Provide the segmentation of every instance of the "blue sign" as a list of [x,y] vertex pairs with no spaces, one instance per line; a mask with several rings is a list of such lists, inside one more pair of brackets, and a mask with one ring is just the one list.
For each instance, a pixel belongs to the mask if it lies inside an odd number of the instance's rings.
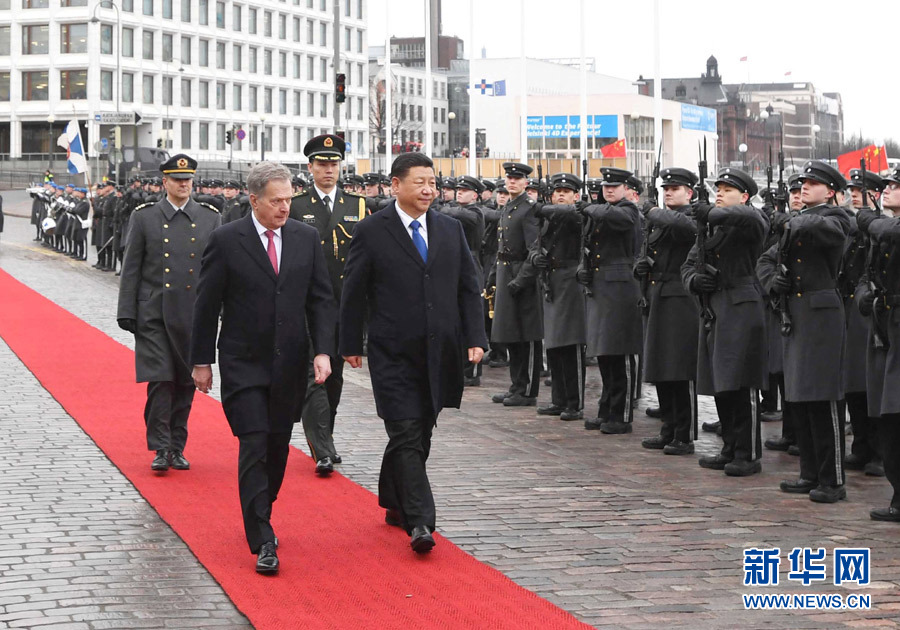
[[716,110],[709,108],[688,104],[681,104],[681,128],[687,130],[704,131],[702,132],[716,133],[717,129],[717,117]]
[[[527,120],[527,137],[532,138],[576,138],[581,136],[580,116],[529,116]],[[587,136],[595,138],[618,138],[618,115],[587,115]]]
[[103,137],[105,138],[100,138],[100,148],[103,152],[104,151],[108,150],[109,146],[109,142],[108,138]]
[[345,145],[345,151],[349,153],[350,152],[352,151],[352,142],[346,142]]

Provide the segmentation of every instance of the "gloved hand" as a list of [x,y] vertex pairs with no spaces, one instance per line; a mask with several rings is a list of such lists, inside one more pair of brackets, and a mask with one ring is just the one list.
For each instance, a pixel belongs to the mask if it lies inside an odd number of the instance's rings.
[[706,274],[696,274],[692,281],[692,288],[695,293],[713,293],[717,288],[717,284],[716,280],[712,275]]
[[548,256],[540,252],[536,252],[531,255],[531,262],[534,267],[541,269],[550,269],[550,262]]
[[578,283],[588,287],[592,281],[592,271],[588,268],[584,266],[579,266],[576,272],[575,276]]
[[648,275],[652,270],[652,264],[650,260],[645,257],[640,259],[635,263],[634,268],[634,275],[640,277]]
[[708,219],[710,211],[716,207],[714,205],[706,203],[698,203],[693,210],[693,218],[699,223],[708,224]]
[[858,305],[860,313],[864,316],[872,316],[874,309],[875,293],[869,290],[866,294],[859,298]]
[[118,325],[120,328],[133,334],[136,334],[137,328],[137,323],[135,319],[126,318],[122,318],[117,320]]
[[771,231],[777,233],[781,233],[785,224],[791,219],[791,215],[789,213],[775,212],[771,217]]
[[777,293],[782,294],[787,294],[791,289],[791,282],[789,278],[783,275],[778,274],[773,281],[772,286],[772,290]]
[[515,297],[521,293],[525,288],[520,284],[519,284],[517,280],[513,280],[507,284],[507,288],[510,294]]
[[647,199],[640,207],[641,212],[645,217],[649,212],[651,210],[657,206],[651,201]]

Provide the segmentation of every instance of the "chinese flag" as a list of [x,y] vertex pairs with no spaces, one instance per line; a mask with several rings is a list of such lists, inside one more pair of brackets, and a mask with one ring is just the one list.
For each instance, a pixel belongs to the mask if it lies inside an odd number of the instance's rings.
[[626,148],[625,139],[623,138],[611,144],[601,147],[601,153],[604,158],[626,158]]
[[837,159],[838,163],[838,169],[845,177],[849,177],[849,170],[855,168],[859,168],[860,163],[860,159],[864,158],[867,170],[875,173],[879,173],[889,168],[887,161],[887,157],[885,147],[877,147],[874,145],[870,145],[865,148],[839,155]]

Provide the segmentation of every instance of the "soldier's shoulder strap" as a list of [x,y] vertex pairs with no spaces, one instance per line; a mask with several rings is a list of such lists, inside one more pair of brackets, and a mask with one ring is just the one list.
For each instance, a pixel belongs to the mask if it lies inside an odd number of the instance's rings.
[[198,201],[197,204],[217,214],[220,214],[220,211],[214,206],[204,201]]
[[309,191],[305,189],[301,191],[293,194],[291,198],[296,198],[303,197],[309,194],[308,192]]
[[156,202],[146,202],[135,207],[133,211],[135,212],[148,207],[152,207],[152,206],[156,205]]

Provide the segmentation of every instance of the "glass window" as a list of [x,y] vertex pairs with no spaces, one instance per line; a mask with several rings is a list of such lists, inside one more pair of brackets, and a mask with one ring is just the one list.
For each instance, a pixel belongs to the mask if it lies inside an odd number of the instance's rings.
[[27,101],[47,101],[49,93],[48,84],[48,71],[38,71],[34,72],[22,72],[22,100]]
[[216,42],[216,69],[225,69],[226,47],[225,42]]
[[221,1],[217,1],[215,6],[216,8],[216,27],[221,29],[225,29],[225,2]]
[[241,111],[242,107],[242,86],[238,84],[233,84],[233,96],[232,109],[235,111]]
[[307,44],[312,45],[314,44],[314,24],[312,20],[307,20],[306,25],[307,23]]
[[209,123],[201,122],[199,125],[199,141],[198,148],[201,150],[208,150],[209,146]]
[[324,118],[328,116],[328,95],[323,92],[320,96],[320,117]]
[[60,54],[81,53],[87,53],[87,24],[62,24],[60,27]]
[[68,70],[60,72],[61,88],[59,97],[63,100],[87,99],[87,70]]
[[134,11],[134,1],[132,0],[122,0],[122,9],[123,11],[132,12]]
[[143,0],[143,14],[147,16],[152,16],[153,14],[154,4],[154,0]]
[[406,94],[406,77],[400,77],[400,94]]
[[181,21],[187,23],[191,22],[191,0],[181,0]]
[[208,25],[209,0],[198,0],[198,4],[199,22],[200,25]]
[[357,119],[362,121],[363,117],[364,101],[363,97],[359,97],[358,99],[357,114]]
[[269,11],[264,11],[264,36],[268,37],[272,37],[272,13]]
[[298,17],[294,17],[292,23],[292,33],[294,42],[300,42],[301,38],[301,19]]
[[268,49],[264,51],[264,75],[272,75],[272,51]]
[[287,77],[287,54],[283,52],[279,52],[279,77]]
[[203,109],[208,109],[209,103],[209,81],[199,81],[198,99],[199,103],[199,107]]
[[250,86],[248,96],[248,110],[251,112],[257,112],[258,88],[254,86]]
[[222,110],[226,109],[226,88],[225,83],[217,82],[216,87],[216,99],[217,109]]
[[[49,8],[49,0],[24,0],[22,5],[23,9],[32,9]],[[45,99],[32,99],[35,100],[47,100]]]
[[173,15],[173,0],[162,0],[162,17],[165,19],[172,19]]
[[323,83],[328,81],[328,66],[326,58],[322,57],[320,60],[320,79]]
[[363,52],[363,30],[356,30],[356,52],[360,53]]
[[235,71],[241,71],[242,67],[242,46],[236,43],[233,46],[233,65],[232,69]]
[[45,54],[49,53],[49,25],[28,25],[22,27],[22,55]]
[[303,147],[302,132],[302,128],[294,128],[294,142],[295,152],[299,153]]
[[234,32],[240,32],[242,28],[242,7],[239,5],[233,5],[232,28]]
[[294,91],[293,96],[293,116],[302,116],[302,99],[303,93],[300,91]]
[[[62,7],[72,7],[87,6],[87,0],[61,0],[60,5]],[[7,4],[6,8],[9,8],[8,4],[8,0],[7,0]]]
[[225,124],[221,123],[217,123],[216,128],[216,149],[219,151],[224,151],[226,147],[225,128]]
[[357,86],[363,86],[363,64],[358,62],[357,67],[356,78],[357,82]]
[[307,115],[312,118],[315,114],[314,110],[315,108],[315,95],[312,91],[307,94]]
[[144,30],[142,34],[143,46],[143,59],[149,60],[153,60],[153,55],[154,33],[153,31]]
[[162,105],[173,105],[173,81],[172,77],[168,77],[164,76],[162,81],[163,81],[163,98]]
[[287,133],[288,129],[285,127],[279,127],[279,151],[283,152],[287,152],[288,148],[287,147]]
[[325,47],[328,45],[327,30],[327,24],[324,22],[319,22],[319,45]]
[[257,8],[249,8],[248,32],[251,34],[257,34]]
[[190,65],[192,60],[191,55],[191,50],[192,42],[191,37],[187,36],[181,36],[181,60],[182,64],[186,65]]
[[363,0],[357,0],[357,19],[363,19]]
[[293,54],[293,78],[297,79],[301,79],[301,55],[297,54]]
[[167,62],[171,62],[173,59],[173,38],[172,34],[167,33],[163,33],[162,38],[162,61]]
[[183,78],[181,80],[181,105],[184,107],[190,107],[192,99],[192,83],[191,79]]
[[315,58],[312,56],[307,56],[307,81],[314,81],[314,66]]
[[111,71],[101,70],[101,92],[100,97],[102,101],[111,101],[113,96],[113,74]]
[[199,65],[202,67],[208,67],[209,63],[208,57],[209,53],[209,40],[200,39],[199,42],[199,46],[198,50],[199,56]]
[[145,74],[142,79],[143,104],[153,104],[154,100],[154,76]]
[[125,57],[130,58],[134,56],[134,32],[133,28],[122,28],[122,55]]
[[344,32],[345,51],[351,51],[351,30],[349,27],[345,27]]
[[192,123],[189,121],[182,121],[181,126],[181,145],[182,149],[191,149],[191,143]]
[[121,100],[124,102],[129,103],[133,102],[134,76],[132,73],[123,73],[122,77],[121,94]]
[[264,88],[264,113],[272,113],[272,102],[273,92],[272,88]]
[[279,89],[279,114],[283,115],[287,115],[287,90],[283,89]]
[[267,151],[272,151],[273,141],[273,135],[272,126],[265,126],[265,147]]
[[287,37],[286,31],[287,25],[287,16],[284,14],[279,14],[279,38],[283,40]]
[[254,47],[249,47],[249,72],[253,73],[257,73],[258,49]]
[[327,10],[326,1],[327,0],[320,0],[320,9],[321,11],[325,11]]

